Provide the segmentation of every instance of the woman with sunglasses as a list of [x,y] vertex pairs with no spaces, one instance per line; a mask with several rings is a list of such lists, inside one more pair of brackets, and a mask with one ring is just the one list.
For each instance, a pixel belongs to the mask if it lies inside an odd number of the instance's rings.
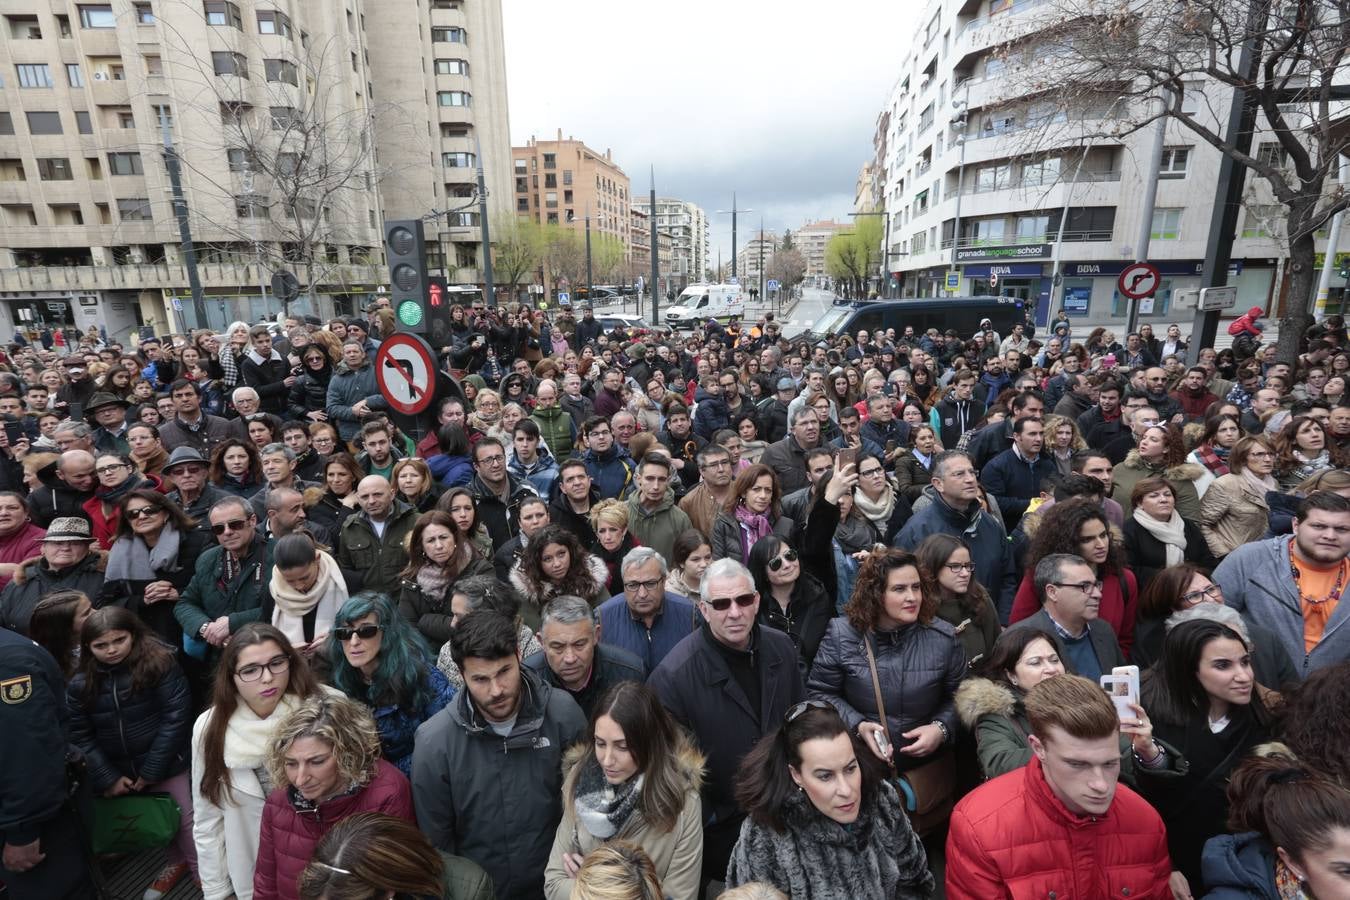
[[[878,542],[890,547],[896,535],[912,515],[911,502],[896,480],[886,474],[881,458],[865,451],[859,451],[857,466],[857,485],[852,498],[853,505],[875,528]],[[929,483],[925,475],[924,486]],[[934,448],[930,444],[930,455]]]
[[134,489],[120,500],[116,534],[107,561],[102,601],[124,607],[136,614],[159,639],[174,647],[181,644],[182,627],[174,617],[174,605],[193,577],[197,558],[215,542],[208,528],[196,528],[196,523],[184,513],[179,505],[154,490]]
[[99,454],[96,460],[95,470],[99,483],[92,496],[81,505],[92,525],[92,532],[102,550],[110,549],[120,525],[120,505],[123,498],[133,490],[142,489],[165,493],[170,489],[159,475],[141,475],[129,456],[118,454]]
[[812,574],[803,570],[803,563],[793,545],[779,535],[770,535],[757,541],[750,551],[748,566],[760,597],[758,619],[761,625],[777,629],[791,638],[808,670],[814,660],[821,640],[834,613],[834,603],[823,584]]
[[736,781],[737,804],[747,812],[727,870],[726,887],[732,889],[755,881],[773,886],[792,898],[823,900],[861,900],[865,898],[914,898],[931,896],[936,888],[924,847],[911,827],[902,801],[876,754],[829,703],[811,699],[789,708],[783,722],[759,741],[742,762]]
[[563,810],[545,872],[544,892],[547,900],[566,900],[573,892],[579,867],[592,852],[614,841],[625,841],[640,848],[650,857],[666,897],[696,897],[699,892],[703,842],[700,792],[705,759],[659,701],[655,693],[642,683],[626,682],[612,686],[598,702],[592,714],[586,742],[577,744],[564,759]]
[[253,900],[300,900],[299,879],[315,848],[329,828],[349,816],[364,812],[384,813],[410,822],[414,821],[411,785],[406,777],[380,756],[380,738],[367,708],[344,697],[319,696],[304,701],[280,723],[267,749],[266,768],[274,787],[263,808],[258,841],[259,847],[252,894]]
[[928,536],[914,552],[921,569],[929,577],[938,600],[936,615],[953,626],[966,654],[968,668],[973,669],[992,648],[1000,633],[997,613],[987,589],[975,579],[975,567],[970,548],[962,538],[943,533]]
[[431,648],[385,596],[365,591],[350,598],[337,613],[327,649],[333,684],[349,697],[369,707],[375,719],[383,755],[405,775],[410,775],[415,731],[424,722],[447,705],[455,694],[445,676],[431,663]]
[[253,896],[253,881],[264,802],[274,786],[265,764],[271,740],[281,722],[308,697],[337,691],[321,686],[287,638],[270,624],[251,623],[240,628],[225,645],[214,675],[209,708],[196,719],[192,734],[192,762],[193,832],[203,896],[244,900]]
[[288,401],[288,419],[309,422],[327,422],[327,391],[334,372],[333,363],[322,345],[316,343],[305,347],[301,353],[301,373],[289,390]]
[[[953,702],[956,688],[967,671],[965,653],[952,625],[936,617],[937,601],[913,553],[890,549],[873,553],[861,566],[853,594],[844,608],[845,617],[832,620],[821,643],[807,683],[808,694],[832,703],[852,729],[859,732],[877,758],[892,762],[901,772],[919,766],[955,740],[957,723]],[[857,662],[867,659],[870,646],[887,718],[882,725],[869,664]],[[888,736],[891,746],[878,738]]]
[[246,499],[250,498],[264,486],[258,447],[251,442],[246,442],[236,438],[230,438],[220,443],[212,450],[208,473],[208,478],[213,485],[226,493]]
[[608,587],[609,570],[600,558],[586,551],[574,534],[558,526],[548,525],[533,536],[510,573],[511,584],[530,600],[522,611],[527,624],[538,629],[543,606],[553,597],[566,594],[584,599],[594,608],[610,598]]

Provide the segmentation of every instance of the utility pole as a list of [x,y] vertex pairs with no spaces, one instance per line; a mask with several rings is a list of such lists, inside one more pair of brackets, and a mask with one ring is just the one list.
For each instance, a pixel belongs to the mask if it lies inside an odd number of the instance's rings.
[[654,165],[650,170],[650,214],[651,272],[651,295],[652,325],[659,325],[659,237],[657,227],[657,217],[656,194],[654,179]]
[[592,256],[590,223],[591,219],[588,205],[585,216],[585,242],[586,264],[587,294],[587,301],[591,302],[593,291]]
[[183,258],[187,271],[194,312],[199,327],[206,327],[206,310],[197,265],[197,258],[191,234],[187,206],[182,188],[180,162],[172,141],[168,113],[160,113],[160,122],[166,170],[170,180],[173,199],[173,208],[179,231]]
[[737,217],[738,213],[745,213],[754,212],[754,209],[738,209],[735,192],[733,192],[733,202],[731,210],[718,210],[717,214],[730,214],[732,217],[732,239],[731,256],[732,278],[738,277],[737,266]]
[[[1334,214],[1330,228],[1324,262],[1320,275],[1318,287],[1314,303],[1313,314],[1316,321],[1322,321],[1325,317],[1332,273],[1335,268],[1342,227],[1345,214],[1343,210]],[[1340,185],[1350,184],[1350,157],[1341,155],[1338,180]]]
[[487,305],[495,307],[497,302],[492,265],[487,198],[488,194],[482,162],[481,144],[475,137],[476,172],[482,246],[484,281],[487,298]]
[[[1157,113],[1150,156],[1150,167],[1144,190],[1144,203],[1135,255],[1137,262],[1146,262],[1149,254],[1153,219],[1156,203],[1156,198],[1162,154],[1164,149],[1167,123],[1166,108],[1167,101],[1165,96],[1156,99]],[[1126,334],[1137,332],[1140,301],[1129,298],[1127,309]]]
[[[951,122],[959,127],[960,131],[955,138],[959,145],[958,181],[954,217],[950,270],[956,272],[960,243],[961,206],[964,189],[964,175],[968,118],[969,85],[967,82],[964,100],[953,100],[954,115]],[[944,279],[943,293],[946,290]]]

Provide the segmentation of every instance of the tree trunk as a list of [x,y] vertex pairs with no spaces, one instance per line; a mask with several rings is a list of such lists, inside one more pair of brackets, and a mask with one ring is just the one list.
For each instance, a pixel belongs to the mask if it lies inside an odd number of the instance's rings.
[[1277,360],[1297,369],[1297,357],[1302,351],[1304,334],[1314,321],[1309,311],[1317,274],[1315,263],[1315,242],[1310,234],[1294,241],[1290,249],[1289,272],[1289,286],[1284,314],[1280,320],[1280,330],[1276,353]]

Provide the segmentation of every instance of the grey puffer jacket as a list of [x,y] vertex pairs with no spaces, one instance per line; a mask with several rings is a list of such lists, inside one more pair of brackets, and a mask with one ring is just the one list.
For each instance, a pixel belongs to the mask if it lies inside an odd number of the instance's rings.
[[881,781],[875,796],[863,804],[857,822],[847,828],[819,813],[801,791],[792,793],[782,811],[785,827],[781,833],[748,819],[744,822],[728,868],[725,886],[732,888],[752,882],[770,883],[794,900],[906,900],[931,897],[936,888],[923,845],[912,829],[897,793],[889,782]]
[[[946,726],[949,744],[956,738],[958,722],[954,702],[956,690],[968,668],[964,650],[951,624],[936,618],[926,626],[917,622],[886,632],[870,631],[891,738],[898,750],[905,742],[902,733],[937,720]],[[817,652],[807,683],[808,696],[832,703],[853,732],[864,721],[880,721],[863,637],[845,617],[832,620]],[[897,753],[895,759],[900,768],[910,768],[924,761]]]

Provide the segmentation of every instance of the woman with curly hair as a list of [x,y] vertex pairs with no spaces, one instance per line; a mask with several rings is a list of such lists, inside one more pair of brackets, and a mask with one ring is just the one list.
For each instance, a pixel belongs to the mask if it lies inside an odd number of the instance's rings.
[[1044,418],[1044,453],[1055,465],[1057,473],[1062,477],[1072,474],[1072,458],[1076,452],[1086,449],[1087,445],[1080,433],[1076,423],[1066,416],[1050,415]]
[[714,559],[731,558],[745,565],[751,547],[762,538],[775,533],[783,537],[791,537],[794,524],[790,517],[783,516],[781,509],[781,492],[777,476],[771,468],[761,462],[747,467],[737,475],[722,511],[713,522],[711,537]]
[[348,816],[363,812],[380,812],[414,822],[411,786],[406,778],[381,756],[380,740],[373,718],[363,705],[347,698],[323,695],[304,700],[279,724],[268,746],[266,769],[274,789],[263,808],[252,894],[254,900],[300,900],[298,882],[308,860],[328,829]]
[[1307,764],[1344,786],[1350,787],[1350,719],[1344,715],[1344,710],[1350,707],[1350,660],[1314,670],[1295,688],[1285,695],[1277,716],[1277,736]]
[[929,535],[914,552],[921,569],[930,580],[938,602],[936,616],[952,625],[964,648],[969,668],[974,669],[993,646],[1000,632],[997,613],[987,589],[974,578],[975,567],[968,544],[961,538],[944,533]]
[[540,625],[542,609],[552,597],[566,594],[581,597],[594,608],[611,596],[607,587],[609,572],[604,562],[596,556],[587,552],[576,535],[558,526],[549,525],[531,538],[520,559],[510,571],[510,582],[529,600],[522,612],[526,623],[537,630]]
[[[862,565],[844,617],[832,620],[820,645],[807,682],[808,695],[831,702],[850,730],[857,732],[872,753],[903,771],[918,767],[955,742],[957,724],[954,702],[955,691],[967,670],[965,653],[953,626],[936,616],[938,601],[915,556],[903,550],[889,549],[873,553]],[[878,708],[871,671],[873,658],[885,712],[884,721]]]
[[1056,503],[1046,511],[1027,549],[1024,564],[1025,575],[1016,595],[1009,621],[1014,624],[1039,612],[1040,604],[1033,585],[1033,576],[1038,562],[1052,554],[1071,554],[1083,558],[1103,585],[1098,617],[1112,626],[1123,653],[1128,657],[1133,641],[1139,590],[1135,576],[1125,564],[1123,547],[1118,534],[1113,530],[1100,506],[1087,499],[1080,498]]
[[232,438],[219,443],[212,451],[208,472],[208,480],[219,489],[231,495],[248,499],[260,490],[264,485],[258,448],[252,443]]
[[1330,436],[1322,422],[1307,416],[1296,416],[1283,426],[1274,441],[1278,456],[1276,466],[1276,477],[1282,491],[1290,491],[1303,481],[1322,471],[1335,468],[1345,468],[1350,462],[1337,443]]
[[1112,498],[1120,504],[1126,517],[1132,514],[1131,497],[1135,484],[1142,479],[1151,476],[1163,477],[1171,484],[1176,498],[1176,511],[1185,519],[1193,522],[1198,520],[1200,512],[1200,499],[1196,483],[1207,471],[1201,466],[1186,462],[1186,451],[1181,430],[1173,424],[1159,424],[1147,428],[1139,438],[1137,448],[1129,451],[1124,462],[1114,468],[1114,486]]

